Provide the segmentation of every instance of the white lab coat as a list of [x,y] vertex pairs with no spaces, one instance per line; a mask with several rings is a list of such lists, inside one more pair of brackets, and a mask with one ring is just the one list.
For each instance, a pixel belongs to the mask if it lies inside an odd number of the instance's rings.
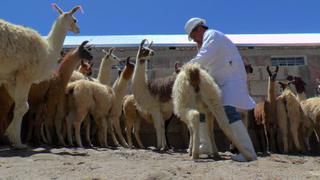
[[247,77],[243,61],[236,46],[222,33],[218,31],[209,29],[204,34],[202,47],[200,48],[198,53],[195,58],[189,61],[189,63],[199,63],[201,67],[208,70],[209,74],[213,77],[215,81],[221,89],[221,96],[223,105],[228,105],[233,106],[240,109],[251,109],[255,107],[255,101],[250,97],[246,81],[247,81]]

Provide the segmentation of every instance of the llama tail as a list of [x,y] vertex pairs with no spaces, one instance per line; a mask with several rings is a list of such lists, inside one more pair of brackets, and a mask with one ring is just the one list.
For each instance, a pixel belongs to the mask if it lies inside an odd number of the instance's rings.
[[190,81],[191,86],[193,87],[196,93],[198,93],[200,89],[200,66],[196,64],[188,64],[183,67],[183,72],[184,70],[186,74]]

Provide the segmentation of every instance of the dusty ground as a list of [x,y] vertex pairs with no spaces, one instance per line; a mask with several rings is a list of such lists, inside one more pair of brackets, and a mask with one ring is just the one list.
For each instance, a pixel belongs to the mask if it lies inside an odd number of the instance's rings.
[[[22,150],[12,150],[7,147],[0,147],[0,179],[97,179],[148,179],[152,180],[157,179],[255,179],[320,179],[320,156],[292,156],[275,154],[267,157],[259,157],[258,161],[247,163],[240,163],[229,160],[224,160],[216,161],[206,158],[202,159],[197,162],[190,160],[186,152],[176,152],[160,153],[149,150],[136,150],[120,148],[118,149],[86,149],[64,148],[41,148]],[[227,158],[230,153],[222,153],[223,156]]]

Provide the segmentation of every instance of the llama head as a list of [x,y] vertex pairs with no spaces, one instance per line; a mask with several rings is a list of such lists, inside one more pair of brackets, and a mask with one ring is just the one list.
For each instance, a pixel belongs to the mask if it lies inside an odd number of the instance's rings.
[[72,15],[76,12],[81,9],[81,6],[77,6],[72,9],[68,12],[64,12],[58,5],[54,3],[53,5],[52,3],[52,7],[57,10],[57,11],[60,15],[58,19],[57,18],[57,23],[59,23],[68,31],[75,32],[73,33],[78,34],[80,32],[80,28],[78,27],[76,18]]
[[91,46],[86,44],[90,41],[83,41],[80,46],[76,49],[76,52],[81,60],[84,59],[91,61],[93,58],[93,57],[90,52],[91,50]]
[[279,82],[281,81],[278,82],[280,86],[282,91],[283,91],[288,88],[291,82]]
[[314,81],[316,81],[316,93],[319,97],[320,93],[320,79],[318,78]]
[[144,46],[144,45],[147,40],[148,39],[143,39],[139,47],[138,53],[137,58],[138,56],[139,63],[142,63],[140,64],[144,63],[147,58],[154,55],[154,51],[151,48],[151,47],[153,43],[152,41],[148,46]]
[[176,62],[174,68],[175,66],[175,70],[174,74],[179,74],[179,73],[181,70],[181,64],[178,62]]
[[103,49],[102,50],[103,54],[104,52],[104,57],[102,59],[103,62],[107,62],[108,64],[115,65],[120,64],[118,63],[122,60],[113,54],[113,53],[115,49],[116,48],[111,48],[107,51]]
[[130,62],[130,57],[131,56],[127,57],[125,67],[122,74],[124,79],[128,80],[131,79],[132,76],[134,71],[134,67],[135,67],[133,63]]
[[295,86],[297,93],[301,93],[305,92],[305,88],[306,84],[302,79],[302,78],[295,76],[293,76],[289,75],[288,77],[287,75],[287,80],[289,81]]
[[271,72],[269,66],[266,67],[268,68],[266,68],[270,79],[273,83],[274,82],[276,78],[279,68],[279,66],[276,66],[276,68],[274,72]]
[[249,74],[253,73],[253,66],[252,68],[251,64],[245,64],[245,69],[247,74]]
[[78,71],[83,74],[87,76],[91,76],[92,74],[92,70],[93,72],[92,68],[93,66],[93,62],[89,62],[82,60],[81,59],[81,63],[79,68]]

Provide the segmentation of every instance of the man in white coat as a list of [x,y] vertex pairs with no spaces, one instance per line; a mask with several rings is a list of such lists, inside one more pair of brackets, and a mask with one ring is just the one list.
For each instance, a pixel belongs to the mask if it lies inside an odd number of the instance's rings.
[[[257,157],[246,128],[241,120],[240,114],[236,110],[236,108],[246,110],[255,108],[255,103],[248,93],[247,80],[244,63],[236,46],[222,33],[218,31],[210,29],[206,26],[206,20],[199,18],[190,18],[185,25],[185,30],[188,35],[189,40],[192,40],[197,43],[198,51],[197,55],[193,59],[188,62],[191,63],[199,63],[203,69],[207,69],[209,73],[215,80],[221,90],[221,96],[225,111],[228,117],[231,128],[237,140],[244,145],[245,148],[251,152],[255,160]],[[202,136],[208,136],[205,134],[200,134],[200,144],[200,151],[206,151],[204,149],[206,141],[204,141]],[[233,160],[243,162],[247,161],[241,153],[232,157]],[[206,132],[206,131],[203,125],[205,123],[200,123],[200,132]]]

